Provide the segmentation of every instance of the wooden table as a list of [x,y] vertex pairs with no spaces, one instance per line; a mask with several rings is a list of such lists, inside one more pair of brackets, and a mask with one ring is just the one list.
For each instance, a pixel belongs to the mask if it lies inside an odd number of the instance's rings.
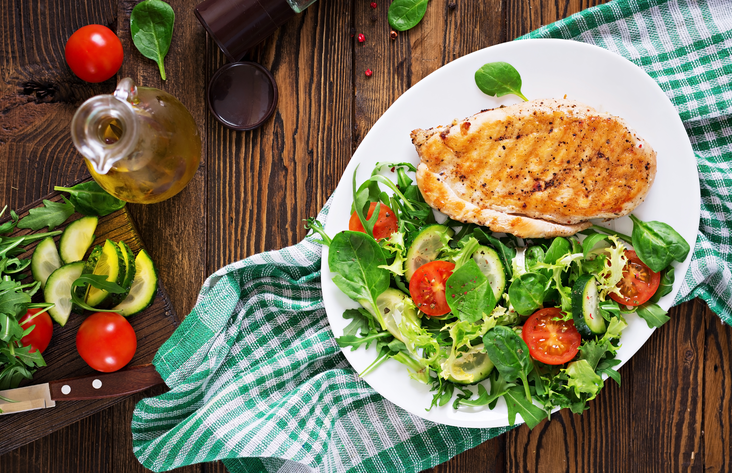
[[[509,40],[599,2],[595,0],[541,2],[534,0],[431,0],[426,17],[419,26],[391,41],[386,17],[388,0],[379,0],[375,10],[368,1],[322,0],[286,25],[253,52],[252,57],[272,70],[279,87],[279,105],[274,117],[256,132],[234,132],[223,127],[209,114],[204,96],[207,81],[226,60],[192,14],[196,0],[171,0],[177,18],[173,43],[165,62],[169,80],[162,82],[156,64],[142,57],[130,43],[129,14],[136,0],[0,0],[0,57],[3,65],[0,86],[0,203],[18,208],[39,198],[53,189],[89,176],[70,139],[69,124],[76,106],[93,95],[111,92],[117,80],[96,84],[81,83],[67,68],[63,54],[65,41],[77,27],[96,22],[116,31],[124,44],[125,60],[118,77],[132,76],[141,85],[161,88],[177,96],[193,114],[204,138],[203,157],[198,173],[185,191],[167,202],[148,206],[129,206],[180,317],[188,313],[206,276],[225,264],[262,251],[294,244],[305,236],[302,219],[316,214],[335,187],[350,157],[372,125],[401,94],[437,68],[472,51]],[[656,332],[632,360],[621,369],[622,388],[611,381],[582,417],[562,411],[532,430],[524,426],[485,443],[433,469],[438,472],[598,471],[621,472],[732,471],[732,331],[698,300],[671,310],[671,321]],[[138,396],[0,457],[1,472],[144,472],[131,451],[130,418]],[[221,462],[179,469],[183,472],[225,472]],[[352,33],[365,33],[367,42],[359,45]]]

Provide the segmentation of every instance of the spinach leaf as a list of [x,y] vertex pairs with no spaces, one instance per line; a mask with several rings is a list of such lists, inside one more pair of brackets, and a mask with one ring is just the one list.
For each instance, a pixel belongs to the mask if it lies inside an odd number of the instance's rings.
[[653,303],[657,303],[662,297],[668,294],[672,291],[674,280],[675,282],[675,268],[672,266],[668,266],[663,272],[661,277],[660,284],[656,292],[649,301]]
[[43,200],[44,207],[38,207],[29,210],[29,214],[21,219],[17,224],[17,228],[25,229],[38,230],[46,226],[48,230],[52,230],[57,226],[62,224],[74,213],[74,206],[63,196],[63,202],[54,202],[47,200]]
[[668,224],[656,221],[644,222],[633,215],[629,215],[634,224],[632,234],[632,245],[638,256],[652,271],[659,272],[665,268],[673,261],[683,262],[691,249],[686,240]]
[[570,253],[571,246],[568,240],[564,238],[560,237],[555,237],[548,249],[544,257],[544,262],[548,264],[553,264],[560,260],[561,258]]
[[517,95],[525,101],[529,101],[521,92],[522,81],[519,73],[513,66],[505,62],[492,62],[484,65],[475,72],[475,82],[479,89],[484,93],[490,96],[499,97],[511,94]]
[[332,280],[347,296],[363,305],[371,304],[373,313],[377,314],[382,330],[386,330],[386,325],[376,303],[376,298],[389,287],[390,280],[389,271],[378,266],[386,266],[386,259],[380,246],[372,237],[360,232],[346,231],[336,234],[331,243],[328,260],[329,267],[332,272],[338,273]]
[[390,26],[397,31],[405,31],[411,29],[419,23],[425,15],[428,3],[428,0],[394,0],[390,5],[388,11],[388,21]]
[[637,314],[644,320],[645,320],[649,328],[656,328],[661,326],[670,320],[666,311],[661,308],[657,303],[646,303],[637,308]]
[[516,311],[521,315],[529,315],[542,306],[545,298],[548,291],[549,281],[544,275],[537,273],[525,273],[511,283],[508,292],[510,302]]
[[130,29],[133,42],[142,55],[157,62],[162,79],[166,81],[166,77],[163,60],[169,49],[172,38],[175,15],[171,6],[160,0],[144,0],[134,7],[130,16]]
[[525,423],[532,429],[537,426],[540,422],[549,417],[547,412],[533,404],[530,398],[525,398],[522,394],[520,387],[513,387],[508,390],[504,396],[507,405],[509,425],[515,425],[516,414],[520,414]]
[[487,278],[481,271],[476,262],[471,258],[468,262],[453,272],[446,282],[446,289],[445,293],[448,305],[455,315],[456,313],[459,319],[473,323],[479,321],[484,315],[492,313],[497,301]]
[[502,326],[496,326],[487,332],[483,337],[484,347],[486,352],[498,371],[506,382],[512,382],[519,378],[523,381],[526,397],[531,403],[531,395],[529,390],[528,375],[534,366],[531,360],[528,347],[521,337],[508,327]]
[[89,181],[77,185],[71,188],[56,186],[53,190],[61,191],[70,193],[69,200],[73,205],[77,212],[87,216],[105,216],[123,208],[127,203],[109,194],[95,181]]
[[582,248],[583,254],[585,259],[587,259],[590,252],[599,242],[607,239],[609,235],[594,232],[583,240],[582,244]]

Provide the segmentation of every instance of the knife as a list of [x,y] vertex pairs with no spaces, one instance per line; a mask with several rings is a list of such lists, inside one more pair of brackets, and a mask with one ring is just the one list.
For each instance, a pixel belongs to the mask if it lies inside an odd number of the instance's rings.
[[84,400],[89,400],[121,396],[137,393],[154,386],[165,383],[152,365],[148,364],[133,367],[111,373],[99,373],[92,375],[59,380],[42,384],[0,391],[0,415],[54,407],[57,401]]

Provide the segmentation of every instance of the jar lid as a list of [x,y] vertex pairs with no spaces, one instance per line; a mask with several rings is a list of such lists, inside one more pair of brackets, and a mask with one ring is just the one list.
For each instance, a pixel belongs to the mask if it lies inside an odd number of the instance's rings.
[[276,83],[271,73],[263,66],[254,62],[245,61],[226,64],[217,71],[208,84],[207,99],[210,111],[222,124],[232,129],[242,131],[255,129],[262,125],[272,114],[276,107],[278,99],[278,92]]

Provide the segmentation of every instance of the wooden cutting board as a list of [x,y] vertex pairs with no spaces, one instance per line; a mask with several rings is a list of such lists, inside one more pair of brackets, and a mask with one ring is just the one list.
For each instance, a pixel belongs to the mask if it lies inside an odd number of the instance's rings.
[[[119,402],[126,397],[120,397],[89,401],[65,401],[56,403],[56,407],[9,415],[0,416],[0,455],[26,444]],[[79,327],[89,312],[83,315],[72,314],[64,328],[55,323],[53,337],[43,356],[48,366],[37,369],[32,381],[25,382],[21,385],[37,384],[60,379],[92,374],[96,372],[85,363],[77,353],[75,339]],[[134,358],[128,366],[133,366],[150,363],[159,347],[167,340],[179,323],[168,297],[159,279],[157,295],[152,305],[142,312],[128,318],[136,333],[138,346]],[[107,239],[126,242],[135,255],[144,246],[126,208],[99,219],[94,246],[101,244]],[[40,206],[42,199],[17,212],[21,217],[27,214],[29,209]],[[25,230],[16,230],[12,236],[17,236],[47,231],[43,229],[36,232]],[[76,212],[64,225],[55,229],[63,230],[68,224],[82,216]],[[38,241],[28,246],[30,251],[19,257],[29,259]],[[44,198],[53,201],[61,201],[61,195],[54,193]],[[36,294],[34,301],[42,301],[42,295]],[[54,238],[58,244],[60,235]]]

